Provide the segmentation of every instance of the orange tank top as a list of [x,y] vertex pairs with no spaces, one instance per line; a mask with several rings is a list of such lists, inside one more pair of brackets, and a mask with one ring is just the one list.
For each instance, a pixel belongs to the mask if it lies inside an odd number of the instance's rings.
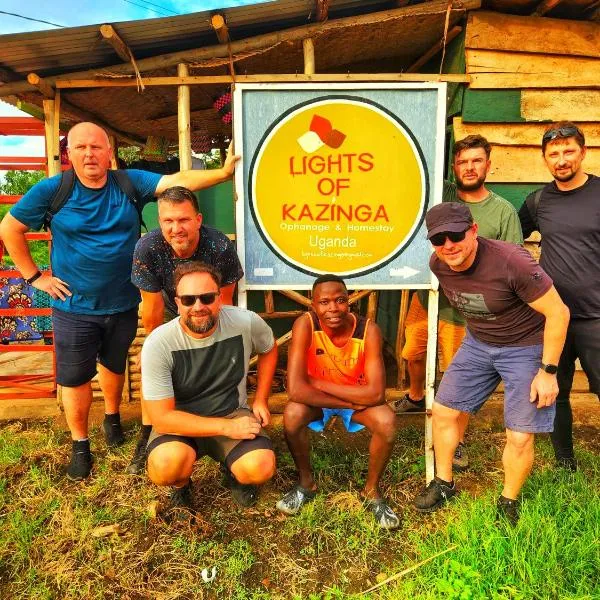
[[308,352],[308,376],[340,384],[353,385],[362,385],[366,384],[364,370],[364,342],[369,322],[367,318],[350,314],[354,319],[354,330],[343,347],[337,347],[322,329],[316,313],[310,312],[306,314],[310,321],[312,330],[312,340]]

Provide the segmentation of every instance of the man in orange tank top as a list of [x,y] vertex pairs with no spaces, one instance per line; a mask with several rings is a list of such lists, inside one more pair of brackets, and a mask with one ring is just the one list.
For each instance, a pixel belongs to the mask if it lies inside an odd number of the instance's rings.
[[392,529],[399,527],[400,520],[382,497],[379,488],[379,482],[392,451],[395,437],[395,414],[385,403],[385,370],[382,353],[382,337],[379,327],[368,319],[350,314],[347,289],[343,280],[335,275],[321,275],[313,284],[312,307],[313,311],[299,317],[294,324],[288,359],[288,389],[289,399],[284,412],[284,429],[287,443],[299,473],[299,483],[276,504],[278,509],[287,514],[296,514],[304,504],[315,497],[317,489],[310,462],[309,427],[320,432],[331,415],[340,416],[350,433],[366,427],[371,433],[368,474],[362,496],[366,508],[371,511],[381,528]]

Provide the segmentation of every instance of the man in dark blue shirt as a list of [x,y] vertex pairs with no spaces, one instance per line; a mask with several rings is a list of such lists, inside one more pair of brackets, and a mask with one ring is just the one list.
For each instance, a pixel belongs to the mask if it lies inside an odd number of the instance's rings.
[[[38,229],[42,226],[53,196],[60,184],[60,175],[36,184],[6,215],[0,226],[0,235],[15,264],[26,281],[52,296],[54,338],[56,347],[57,383],[61,386],[65,414],[73,439],[72,457],[66,475],[73,480],[85,479],[90,474],[93,461],[88,440],[88,417],[92,399],[91,380],[95,376],[97,360],[100,385],[104,394],[106,414],[103,427],[109,446],[118,446],[124,441],[119,412],[128,348],[136,333],[139,292],[130,279],[133,252],[139,233],[139,217],[135,208],[109,171],[112,152],[106,131],[91,123],[79,123],[68,133],[68,153],[76,177],[73,188],[64,205],[52,220],[53,241],[51,258],[52,274],[41,273],[31,257],[25,234],[30,229]],[[153,199],[167,188],[179,185],[196,190],[224,181],[232,175],[237,157],[230,155],[222,169],[214,171],[186,171],[164,176],[134,170],[127,172],[143,204]]]

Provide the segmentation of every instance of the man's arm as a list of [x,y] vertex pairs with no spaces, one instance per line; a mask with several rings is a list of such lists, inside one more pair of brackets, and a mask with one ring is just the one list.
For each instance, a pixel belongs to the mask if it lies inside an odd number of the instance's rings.
[[292,331],[292,336],[288,356],[288,362],[287,383],[289,400],[310,406],[321,408],[357,408],[351,403],[337,398],[319,390],[309,382],[307,363],[307,353],[311,343],[311,328],[306,315],[302,316],[295,320]]
[[236,162],[242,157],[233,153],[232,148],[232,143],[230,143],[227,153],[227,157],[222,168],[218,169],[200,170],[186,170],[161,177],[155,191],[155,196],[158,196],[168,188],[176,186],[181,186],[193,191],[204,189],[223,182],[231,178],[234,172]]
[[260,430],[260,424],[254,417],[246,416],[230,419],[215,417],[204,417],[175,409],[175,398],[168,398],[159,400],[145,401],[145,406],[152,424],[157,432],[193,437],[201,437],[224,436],[234,439],[254,439]]
[[[562,301],[553,285],[545,294],[535,301],[528,304],[534,309],[546,317],[543,336],[543,346],[542,363],[547,364],[558,364],[565,340],[570,316],[569,310]],[[556,375],[552,375],[540,370],[532,381],[530,397],[531,402],[538,401],[538,408],[552,405],[558,393],[558,387]]]
[[[527,205],[527,199],[526,199],[519,210],[518,215],[521,226],[524,239],[527,239],[533,232],[537,230],[537,227]],[[531,196],[531,194],[527,197]]]
[[254,414],[262,426],[267,426],[270,422],[270,412],[268,406],[268,400],[271,390],[272,383],[277,364],[278,352],[277,344],[274,343],[272,349],[264,353],[258,355],[257,372],[257,387],[252,408]]
[[523,235],[520,222],[519,217],[515,209],[511,206],[505,211],[506,215],[501,224],[501,240],[521,245],[523,245]]
[[236,282],[230,284],[221,286],[221,300],[223,304],[229,305],[233,305],[233,299],[236,287]]
[[365,353],[365,369],[366,385],[345,385],[322,380],[311,379],[311,383],[319,390],[328,394],[356,405],[367,406],[379,405],[385,403],[385,370],[382,353],[382,336],[379,327],[371,321],[368,326],[364,349]]
[[146,335],[164,323],[164,309],[165,307],[162,292],[151,292],[143,290],[140,290],[142,298],[142,312],[141,316]]
[[[29,231],[29,227],[12,216],[9,211],[5,216],[0,225],[0,238],[3,242],[16,267],[20,272],[23,278],[27,279],[33,276],[39,269],[33,260],[25,234]],[[68,284],[57,277],[52,276],[45,271],[37,280],[32,283],[32,286],[49,294],[52,298],[57,299],[65,300],[66,296],[72,295],[68,288]]]

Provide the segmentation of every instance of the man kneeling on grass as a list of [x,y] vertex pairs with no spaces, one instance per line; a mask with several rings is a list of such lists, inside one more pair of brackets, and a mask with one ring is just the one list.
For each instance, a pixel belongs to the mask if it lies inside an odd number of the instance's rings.
[[429,263],[451,305],[464,316],[467,326],[466,336],[442,379],[433,406],[433,441],[435,452],[436,476],[415,500],[415,507],[424,513],[436,510],[456,494],[452,471],[453,455],[460,440],[459,425],[461,413],[474,413],[483,405],[502,379],[505,385],[504,415],[507,439],[503,455],[504,485],[497,507],[498,513],[513,523],[517,522],[519,493],[532,468],[534,455],[534,433],[552,432],[558,389],[556,367],[566,336],[569,314],[547,274],[522,247],[502,241],[479,238],[468,206],[457,203],[443,203],[430,209],[426,215],[428,238],[436,251]]
[[[191,507],[190,479],[195,460],[206,454],[221,463],[226,487],[231,489],[234,500],[242,506],[250,506],[257,501],[257,486],[269,480],[275,472],[275,457],[271,442],[263,428],[271,421],[267,402],[277,361],[277,350],[272,331],[264,321],[254,313],[237,307],[222,305],[219,274],[214,268],[199,262],[188,262],[177,266],[174,277],[176,294],[175,299],[180,317],[154,329],[144,343],[141,356],[144,402],[153,427],[148,443],[148,475],[157,485],[174,487],[171,499],[171,507]],[[252,411],[247,408],[246,379],[250,355],[258,352],[258,383]]]
[[378,326],[366,318],[350,314],[347,289],[343,280],[335,275],[322,275],[313,284],[312,311],[298,318],[294,324],[288,360],[288,388],[289,400],[284,412],[284,429],[287,443],[299,473],[299,483],[277,503],[277,508],[287,514],[296,514],[304,504],[316,496],[316,485],[311,468],[308,428],[321,432],[331,416],[339,415],[349,432],[357,431],[366,426],[372,434],[367,480],[362,495],[366,506],[374,515],[379,525],[387,529],[397,528],[401,521],[380,495],[379,481],[393,449],[395,434],[395,414],[385,403],[385,372],[382,354],[382,337]]

